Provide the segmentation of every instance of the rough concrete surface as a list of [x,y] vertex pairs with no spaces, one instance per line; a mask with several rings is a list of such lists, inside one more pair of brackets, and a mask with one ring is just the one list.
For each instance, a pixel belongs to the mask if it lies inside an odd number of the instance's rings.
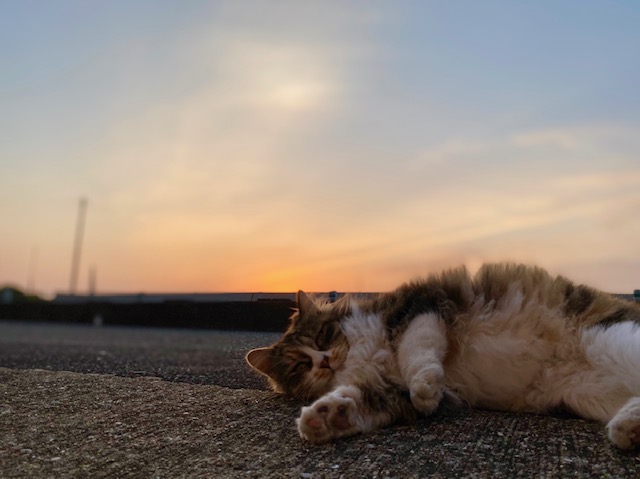
[[458,477],[640,477],[640,453],[618,451],[606,441],[602,427],[592,422],[576,419],[467,410],[454,413],[442,413],[413,425],[394,426],[367,436],[358,436],[330,444],[317,446],[302,442],[295,430],[294,420],[301,405],[266,391],[250,389],[230,389],[214,385],[173,382],[147,377],[136,378],[42,370],[17,370],[0,368],[0,476],[4,478],[128,477],[153,478],[224,478],[247,477],[263,478]]

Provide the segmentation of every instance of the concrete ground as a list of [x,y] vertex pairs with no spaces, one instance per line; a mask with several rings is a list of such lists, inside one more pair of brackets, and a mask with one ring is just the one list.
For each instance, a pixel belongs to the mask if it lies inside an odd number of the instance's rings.
[[358,436],[322,446],[305,443],[296,434],[294,421],[301,404],[264,390],[264,383],[249,372],[240,361],[245,350],[263,343],[267,338],[258,333],[248,336],[213,333],[119,328],[53,328],[0,321],[0,478],[54,477],[229,478],[242,477],[269,478],[454,477],[640,477],[640,452],[621,452],[607,442],[601,425],[579,419],[465,410],[420,420],[417,424],[391,427],[367,436]]

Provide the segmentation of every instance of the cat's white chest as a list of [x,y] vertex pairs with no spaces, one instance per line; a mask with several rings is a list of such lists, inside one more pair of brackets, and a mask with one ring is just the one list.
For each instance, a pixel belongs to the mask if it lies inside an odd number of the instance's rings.
[[398,377],[397,364],[395,357],[388,344],[386,330],[379,315],[357,315],[357,320],[348,320],[342,323],[342,330],[349,344],[349,350],[344,368],[336,374],[336,379],[339,384],[361,383],[377,376],[391,378]]

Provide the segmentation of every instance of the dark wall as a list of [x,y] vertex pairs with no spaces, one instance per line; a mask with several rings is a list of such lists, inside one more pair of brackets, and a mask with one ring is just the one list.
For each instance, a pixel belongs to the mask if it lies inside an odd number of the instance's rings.
[[136,304],[89,303],[79,304],[32,303],[0,304],[0,319],[87,323],[93,323],[99,316],[103,325],[126,325],[237,330],[272,331],[280,332],[286,329],[292,310],[296,305],[290,301],[273,300],[272,301],[236,302],[167,302],[155,304],[140,303]]

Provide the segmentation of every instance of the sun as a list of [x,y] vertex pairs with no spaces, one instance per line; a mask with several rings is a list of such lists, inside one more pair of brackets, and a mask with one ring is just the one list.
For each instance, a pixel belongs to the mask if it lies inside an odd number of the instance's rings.
[[232,74],[234,88],[242,88],[244,100],[267,107],[288,110],[305,110],[325,108],[337,90],[338,80],[338,65],[327,57],[326,52],[304,45],[260,44],[253,42],[239,42],[227,58],[229,70]]
[[320,104],[327,93],[324,85],[320,83],[306,82],[303,80],[294,80],[288,82],[284,81],[273,87],[268,95],[270,102],[277,106],[282,108],[295,110],[310,109]]

